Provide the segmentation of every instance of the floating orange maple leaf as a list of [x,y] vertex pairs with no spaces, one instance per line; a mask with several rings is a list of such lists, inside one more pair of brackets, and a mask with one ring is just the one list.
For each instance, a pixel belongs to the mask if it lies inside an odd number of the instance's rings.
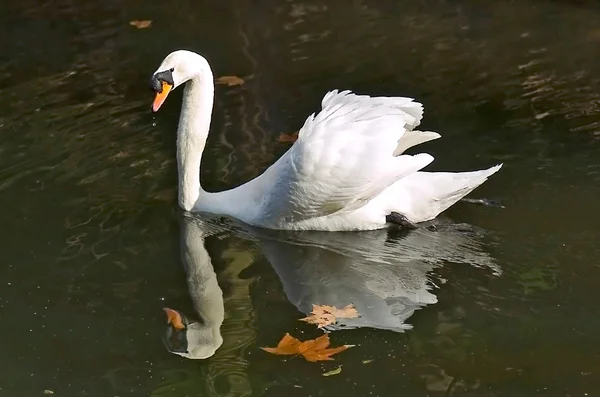
[[243,79],[237,76],[222,76],[218,78],[215,80],[216,84],[224,84],[228,86],[233,86],[242,85],[246,82]]
[[333,360],[331,356],[345,350],[354,345],[344,345],[333,348],[326,348],[329,346],[330,342],[328,334],[325,334],[315,339],[302,342],[286,333],[279,343],[277,347],[273,348],[267,347],[262,347],[260,348],[272,354],[283,355],[302,355],[308,362],[327,361]]
[[339,309],[334,306],[318,305],[313,304],[313,309],[310,315],[299,320],[304,321],[310,324],[316,324],[319,328],[336,323],[337,318],[358,318],[358,313],[352,304],[351,304]]
[[179,330],[185,328],[185,325],[183,324],[181,315],[178,311],[168,308],[163,308],[163,309],[167,315],[167,324],[172,323],[173,327]]
[[278,142],[285,143],[294,143],[298,138],[299,131],[295,131],[297,132],[289,133],[291,134],[282,133],[279,135]]

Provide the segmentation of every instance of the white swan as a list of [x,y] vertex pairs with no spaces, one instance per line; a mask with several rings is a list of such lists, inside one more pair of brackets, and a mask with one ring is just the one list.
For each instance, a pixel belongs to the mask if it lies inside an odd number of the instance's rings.
[[151,84],[156,94],[152,107],[157,112],[170,91],[186,82],[177,135],[177,154],[179,189],[179,205],[186,211],[211,213],[233,217],[251,225],[274,229],[339,231],[380,229],[393,222],[414,227],[416,223],[431,220],[469,193],[502,167],[502,163],[486,170],[459,173],[419,171],[433,161],[433,157],[425,153],[413,155],[402,154],[408,148],[441,137],[435,132],[413,130],[419,125],[423,115],[423,105],[405,97],[373,97],[335,90],[327,93],[322,101],[322,111],[308,117],[291,148],[262,174],[241,186],[226,191],[211,193],[204,191],[200,184],[200,164],[209,131],[214,95],[214,78],[208,61],[199,54],[182,49],[168,54],[152,77]]

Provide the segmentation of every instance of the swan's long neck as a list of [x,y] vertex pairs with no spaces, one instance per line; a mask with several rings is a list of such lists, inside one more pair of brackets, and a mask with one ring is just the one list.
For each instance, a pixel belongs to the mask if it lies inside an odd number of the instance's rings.
[[179,181],[179,203],[182,208],[188,211],[192,209],[201,196],[205,193],[200,184],[200,166],[203,152],[205,147],[209,132],[214,99],[214,90],[213,75],[208,62],[204,60],[198,66],[200,72],[187,82],[184,89],[183,100],[178,129],[177,144],[177,157]]

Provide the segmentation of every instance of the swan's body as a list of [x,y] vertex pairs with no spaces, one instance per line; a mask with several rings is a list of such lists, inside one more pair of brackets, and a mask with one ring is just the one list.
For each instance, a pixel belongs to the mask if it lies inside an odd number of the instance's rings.
[[414,223],[431,220],[480,185],[491,175],[500,170],[501,164],[486,170],[460,173],[434,173],[419,171],[433,161],[433,157],[425,153],[410,155],[403,154],[407,148],[441,137],[438,133],[414,130],[423,117],[423,106],[410,98],[396,97],[372,97],[334,90],[326,94],[322,101],[322,109],[318,114],[309,116],[291,148],[262,174],[237,188],[216,193],[205,192],[200,185],[200,166],[202,153],[208,136],[214,97],[213,75],[207,60],[198,54],[181,50],[169,54],[153,76],[152,85],[157,94],[153,109],[157,111],[170,89],[186,83],[177,139],[177,155],[179,179],[179,205],[186,211],[219,214],[233,217],[251,225],[275,229],[340,231],[345,230],[371,230],[387,226],[386,216],[396,212]]

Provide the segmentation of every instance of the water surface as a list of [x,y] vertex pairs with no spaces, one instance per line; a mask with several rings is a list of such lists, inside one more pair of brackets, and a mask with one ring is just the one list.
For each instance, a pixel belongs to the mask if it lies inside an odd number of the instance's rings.
[[[296,1],[247,3],[238,0],[158,3],[135,1],[76,2],[68,0],[46,3],[31,1],[3,3],[0,69],[0,195],[3,265],[0,269],[1,396],[35,396],[49,390],[60,396],[318,396],[592,396],[599,392],[597,279],[600,275],[597,220],[600,216],[599,118],[600,90],[598,47],[600,7],[591,2],[529,0],[518,2],[450,1]],[[443,138],[422,147],[437,157],[431,170],[468,170],[504,162],[504,168],[472,195],[503,200],[504,209],[458,204],[443,214],[438,232],[389,233],[385,231],[341,235],[268,233],[213,220],[187,218],[176,209],[175,131],[182,94],[176,92],[156,116],[149,113],[148,78],[167,53],[181,47],[201,52],[210,60],[216,76],[237,75],[247,80],[242,87],[217,86],[212,132],[203,161],[202,182],[211,191],[232,187],[260,173],[289,147],[278,141],[279,134],[296,131],[330,88],[351,89],[364,94],[413,96],[425,105],[424,128],[441,132]],[[331,331],[332,343],[357,345],[323,365],[269,355],[257,347],[274,345],[287,332],[302,339],[318,337],[319,331],[299,321],[314,303],[346,304],[350,300],[366,315]],[[167,340],[164,306],[180,310],[193,321],[206,316],[196,338],[180,335],[179,343],[215,345],[214,328],[223,338],[211,359],[190,360],[173,353],[179,348]],[[152,19],[151,28],[135,29],[128,21]],[[342,364],[339,376],[320,376]]]

